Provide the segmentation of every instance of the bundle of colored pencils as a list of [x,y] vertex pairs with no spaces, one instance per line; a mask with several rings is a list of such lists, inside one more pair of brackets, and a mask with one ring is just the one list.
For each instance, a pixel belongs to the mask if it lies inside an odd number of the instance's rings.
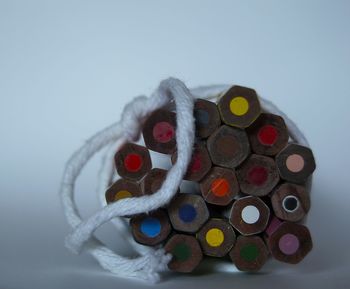
[[[194,108],[194,115],[196,122],[196,140],[191,161],[183,180],[199,183],[199,190],[191,193],[182,193],[180,189],[168,206],[146,214],[129,216],[133,237],[138,243],[150,246],[163,244],[166,251],[171,253],[173,257],[168,265],[169,269],[180,272],[191,272],[199,265],[204,255],[219,258],[228,256],[240,271],[259,271],[270,255],[279,261],[294,264],[300,262],[312,248],[312,242],[309,230],[302,223],[310,208],[310,199],[306,184],[315,169],[315,162],[312,151],[307,147],[291,142],[287,126],[281,116],[262,111],[258,97],[254,89],[238,86],[234,86],[221,96],[217,104],[203,99],[197,99]],[[171,160],[174,164],[177,158],[176,145],[176,113],[169,110],[159,108],[146,121],[143,128],[144,146],[132,143],[125,144],[115,155],[116,170],[121,178],[109,187],[106,193],[107,204],[124,198],[152,194],[160,188],[167,175],[167,170],[152,167],[152,162],[149,150],[171,156]]]

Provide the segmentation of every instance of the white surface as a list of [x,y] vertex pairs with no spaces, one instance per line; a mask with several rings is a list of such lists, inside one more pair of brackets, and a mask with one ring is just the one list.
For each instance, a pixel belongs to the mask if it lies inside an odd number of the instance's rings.
[[[58,187],[64,164],[69,155],[94,132],[118,119],[123,105],[135,95],[151,92],[164,77],[173,76],[183,79],[189,86],[218,83],[232,83],[254,87],[259,93],[275,102],[301,126],[309,139],[316,157],[318,167],[315,174],[311,210],[307,221],[314,240],[314,250],[299,266],[290,266],[270,261],[262,274],[247,274],[214,273],[205,269],[193,276],[169,275],[158,288],[200,287],[211,288],[220,284],[220,288],[298,288],[302,287],[323,288],[346,288],[350,280],[348,220],[350,216],[348,174],[350,136],[348,132],[349,118],[350,48],[349,36],[350,20],[350,3],[346,1],[167,1],[38,1],[0,1],[0,128],[1,136],[0,167],[0,288],[141,288],[139,283],[119,279],[105,272],[87,255],[75,256],[64,250],[63,240],[68,231],[58,200]],[[97,159],[84,172],[78,185],[79,195],[77,199],[85,216],[91,215],[99,206],[94,192],[97,168],[99,164]],[[112,226],[105,226],[97,234],[120,253],[127,249],[115,234]]]

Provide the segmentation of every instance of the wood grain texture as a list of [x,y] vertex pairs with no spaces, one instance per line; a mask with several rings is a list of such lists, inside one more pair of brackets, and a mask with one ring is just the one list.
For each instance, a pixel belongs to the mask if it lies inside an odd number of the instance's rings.
[[158,191],[166,178],[167,174],[168,171],[163,169],[158,168],[154,168],[148,172],[141,182],[141,186],[142,190],[145,195],[150,195]]
[[[212,218],[200,229],[196,236],[200,243],[204,254],[213,257],[224,257],[231,250],[235,243],[236,239],[236,235],[232,227],[228,221],[224,219]],[[219,236],[215,236],[216,233]]]
[[195,237],[187,235],[181,234],[174,234],[168,241],[164,247],[165,252],[172,254],[173,258],[168,264],[168,268],[173,271],[184,273],[190,273],[199,265],[202,260],[203,256],[202,251],[198,242]]
[[[232,86],[220,99],[218,103],[218,108],[223,122],[228,125],[242,128],[246,128],[254,122],[261,113],[261,107],[256,93],[253,89],[241,86]],[[230,107],[231,101],[236,97],[243,97],[248,103],[249,107],[246,113],[242,115],[236,115],[231,111]]]
[[254,196],[264,196],[269,194],[278,183],[280,179],[279,175],[274,159],[269,157],[260,155],[252,154],[242,165],[237,171],[237,177],[240,184],[240,188],[243,193]]
[[124,192],[122,191],[128,192],[130,193],[130,197],[137,197],[143,195],[143,193],[138,183],[125,179],[119,179],[109,187],[106,191],[105,195],[107,204],[117,201],[120,199],[123,199],[123,195],[126,196],[126,194],[121,194],[119,197],[118,194],[120,192]]
[[216,130],[208,139],[207,143],[207,147],[213,163],[218,166],[229,168],[235,168],[241,164],[248,156],[250,153],[250,146],[247,134],[244,130],[237,128],[233,128],[226,125],[223,125]]
[[247,131],[252,151],[257,154],[273,156],[280,152],[288,143],[289,136],[287,128],[283,118],[277,115],[266,113],[262,113],[258,118],[252,125],[247,128]]
[[[301,184],[306,181],[309,176],[313,173],[316,167],[315,161],[312,150],[304,146],[296,144],[289,144],[286,148],[281,151],[276,157],[276,162],[281,178],[285,180],[293,183],[297,183]],[[292,171],[288,168],[287,164],[288,162],[288,158],[295,156],[294,157],[298,156],[301,157],[304,163],[302,169],[299,171]]]
[[196,128],[196,136],[200,138],[207,138],[221,125],[221,120],[217,106],[214,102],[202,99],[197,99],[194,104],[194,113]]
[[244,271],[255,272],[260,270],[266,262],[268,258],[268,251],[266,246],[264,242],[261,237],[257,236],[252,236],[248,237],[244,236],[239,236],[234,247],[230,252],[230,257],[233,262],[239,271]]
[[[235,201],[231,209],[229,221],[235,229],[243,235],[247,236],[261,233],[265,230],[268,224],[269,219],[270,215],[270,208],[258,197],[248,196],[239,199]],[[242,211],[248,206],[253,209],[258,211],[257,214],[255,222],[246,222],[242,215]]]
[[[302,261],[306,255],[310,252],[313,246],[312,239],[309,231],[307,227],[303,225],[294,223],[284,222],[269,236],[268,241],[268,245],[271,253],[274,258],[282,262],[293,264],[296,264]],[[282,238],[287,235],[292,236],[297,238],[299,244],[299,248],[293,253],[289,254],[284,253],[281,249],[280,243]]]
[[209,172],[205,178],[200,182],[200,187],[201,193],[205,201],[211,204],[221,206],[227,206],[232,202],[239,192],[239,185],[236,177],[235,170],[231,169],[224,168],[218,167],[213,167]]
[[[206,175],[211,168],[212,166],[212,162],[205,144],[205,142],[195,143],[193,150],[192,157],[190,162],[186,173],[184,176],[184,180],[186,180],[198,182]],[[171,160],[173,165],[176,162],[177,158],[177,152],[175,152],[172,156]]]
[[[148,149],[142,146],[135,144],[131,143],[127,143],[122,146],[118,152],[116,153],[114,158],[117,171],[120,176],[127,179],[132,180],[138,181],[152,168],[152,164],[150,156]],[[135,158],[138,163],[132,166],[132,170],[128,169],[129,168],[125,165],[129,163],[133,164],[133,158]]]
[[271,196],[272,207],[276,216],[281,219],[286,221],[295,222],[301,221],[305,217],[308,212],[310,208],[310,198],[308,193],[305,188],[305,187],[298,185],[290,183],[284,183],[276,188]]
[[163,109],[158,109],[151,114],[147,119],[144,124],[142,133],[146,147],[150,150],[165,154],[171,154],[175,151],[176,147],[176,114],[170,111]]
[[[136,242],[144,245],[153,246],[157,245],[166,240],[170,233],[172,229],[167,215],[165,211],[161,209],[147,214],[140,214],[130,219],[130,223],[132,231],[132,234]],[[148,235],[147,232],[151,231],[155,235]],[[150,222],[145,224],[143,223],[145,220]],[[157,222],[155,226],[152,223]],[[143,225],[145,225],[145,229],[143,229]],[[152,228],[152,225],[157,228]],[[157,231],[159,228],[159,234]]]
[[205,202],[202,197],[197,195],[191,194],[182,194],[184,193],[176,195],[171,202],[168,207],[168,212],[170,220],[174,229],[181,232],[196,233],[203,225],[207,221],[209,217],[209,211]]

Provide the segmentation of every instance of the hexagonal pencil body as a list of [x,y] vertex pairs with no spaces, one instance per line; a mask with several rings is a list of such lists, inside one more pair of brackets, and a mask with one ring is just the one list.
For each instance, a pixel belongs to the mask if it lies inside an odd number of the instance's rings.
[[230,257],[233,262],[238,270],[245,271],[256,271],[260,270],[267,260],[268,256],[268,251],[266,246],[264,242],[261,237],[255,236],[247,237],[243,236],[239,236],[234,247],[230,253]]
[[149,149],[160,153],[167,154],[171,154],[175,151],[176,147],[176,114],[167,110],[162,109],[158,109],[152,113],[146,121],[143,128],[143,137],[146,145]]
[[313,245],[310,233],[308,229],[304,226],[296,223],[284,222],[276,228],[268,238],[268,245],[272,255],[274,258],[282,262],[293,264],[301,262],[304,258],[311,250]]
[[243,164],[237,171],[237,177],[240,184],[240,188],[242,192],[249,195],[258,196],[264,196],[270,193],[280,180],[277,168],[275,162],[272,158],[264,156],[252,154]]
[[311,150],[307,147],[296,144],[290,144],[284,149],[276,156],[276,162],[281,178],[287,181],[297,183],[303,183],[315,170],[316,166],[313,154]]
[[228,125],[243,128],[245,128],[252,124],[254,120],[256,120],[260,113],[261,109],[257,94],[253,89],[245,87],[239,86],[233,86],[221,97],[218,103],[218,106],[222,121]]
[[278,153],[287,145],[289,137],[288,131],[283,118],[277,115],[272,114],[262,113],[258,118],[247,130],[252,151],[257,154],[272,156],[276,155]]
[[202,197],[197,195],[187,194],[177,194],[171,202],[168,207],[168,214],[174,229],[178,231],[184,232],[193,233],[197,232],[204,223],[208,220],[209,216],[209,212],[207,207]]
[[216,104],[210,101],[202,99],[196,99],[194,106],[194,115],[196,123],[196,136],[200,138],[207,138],[220,126],[221,122],[220,116]]
[[159,210],[152,212],[148,214],[141,214],[134,217],[130,220],[132,231],[133,236],[136,241],[141,244],[153,246],[158,244],[165,240],[169,235],[171,231],[171,226],[167,215],[165,211],[159,209]]
[[120,150],[116,153],[115,158],[115,163],[118,174],[122,177],[132,180],[139,180],[152,168],[152,164],[149,152],[145,147],[135,144],[131,143],[127,143],[122,146]]
[[235,201],[231,209],[230,216],[230,222],[234,228],[238,231],[243,235],[247,236],[255,234],[259,234],[265,230],[267,226],[270,214],[269,208],[261,199],[257,197],[247,196]]
[[216,205],[225,206],[232,202],[234,198],[239,192],[239,187],[237,179],[234,170],[218,167],[213,167],[209,172],[205,179],[200,183],[200,188],[202,195],[206,202]]
[[[198,182],[199,181],[207,174],[210,169],[212,165],[212,163],[209,155],[207,149],[204,144],[198,143],[194,145],[194,147],[191,160],[186,173],[184,177],[185,180],[194,181]],[[172,161],[173,165],[176,161],[177,157],[177,152],[175,152],[172,157]]]
[[203,256],[200,246],[197,240],[192,236],[180,234],[174,234],[169,240],[166,244],[164,248],[166,252],[172,254],[173,258],[168,264],[169,270],[185,273],[192,272],[199,264],[202,260]]
[[197,234],[197,238],[201,245],[204,254],[209,256],[216,257],[222,257],[226,255],[230,251],[234,244],[236,239],[235,233],[232,227],[229,222],[223,219],[212,218],[205,224]]
[[303,186],[298,185],[290,183],[284,183],[276,188],[273,193],[271,197],[271,202],[275,215],[279,218],[286,221],[296,222],[302,220],[308,212],[310,208],[310,199],[308,194]]
[[207,142],[207,147],[213,163],[216,165],[229,168],[234,168],[241,164],[248,156],[250,152],[250,147],[247,135],[244,130],[223,125],[214,132],[209,138]]

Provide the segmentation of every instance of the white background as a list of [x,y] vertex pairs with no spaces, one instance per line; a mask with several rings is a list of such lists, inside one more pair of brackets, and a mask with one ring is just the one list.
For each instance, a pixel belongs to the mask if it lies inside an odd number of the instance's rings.
[[[314,249],[300,265],[291,266],[269,261],[262,274],[213,273],[204,269],[196,275],[169,275],[157,288],[213,288],[262,288],[346,288],[349,282],[349,247],[350,235],[348,230],[349,210],[349,118],[350,44],[350,1],[178,1],[32,1],[0,0],[0,254],[0,288],[18,289],[23,288],[140,288],[143,284],[117,278],[103,271],[89,255],[74,256],[63,247],[63,240],[69,229],[62,214],[58,196],[58,188],[65,161],[94,132],[119,119],[122,106],[138,94],[150,94],[160,81],[169,76],[178,77],[190,86],[224,83],[250,86],[275,103],[298,123],[308,137],[318,164],[312,192],[312,207],[308,220],[314,241]],[[83,174],[78,187],[78,201],[85,217],[99,209],[95,195],[96,173],[100,161],[94,160]],[[97,234],[120,253],[128,249],[121,245],[112,226],[106,226]]]

